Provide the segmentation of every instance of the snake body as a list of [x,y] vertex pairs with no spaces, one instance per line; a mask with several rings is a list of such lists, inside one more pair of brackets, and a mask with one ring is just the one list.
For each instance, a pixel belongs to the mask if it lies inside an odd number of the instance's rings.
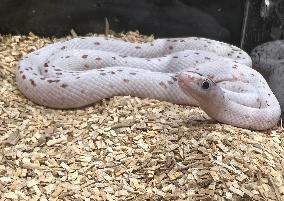
[[283,114],[284,106],[284,40],[278,40],[274,41],[270,41],[260,45],[253,49],[251,53],[251,57],[253,62],[253,67],[264,76],[268,83],[272,91],[273,91],[279,102],[282,110],[282,114]]
[[27,98],[38,104],[53,108],[76,108],[88,105],[109,97],[126,95],[163,100],[178,104],[199,106],[211,117],[221,122],[239,127],[260,130],[268,129],[276,125],[280,116],[280,107],[276,98],[261,74],[251,68],[251,59],[249,55],[237,47],[221,42],[209,39],[193,37],[183,38],[159,39],[146,43],[132,43],[110,38],[98,37],[82,37],[48,45],[27,55],[20,60],[16,70],[16,80],[19,89]]

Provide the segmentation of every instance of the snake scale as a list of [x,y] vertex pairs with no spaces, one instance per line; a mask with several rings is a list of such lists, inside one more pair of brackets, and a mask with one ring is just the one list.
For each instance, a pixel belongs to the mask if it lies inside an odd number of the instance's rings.
[[258,130],[269,129],[276,125],[280,117],[281,112],[279,103],[263,76],[251,67],[252,63],[250,56],[239,48],[225,43],[210,39],[194,37],[182,38],[158,39],[145,43],[131,43],[112,38],[98,37],[82,37],[48,45],[26,55],[19,61],[16,71],[16,80],[19,89],[26,97],[37,104],[49,107],[62,109],[83,107],[94,103],[102,99],[117,96],[129,95],[144,98],[150,98],[167,101],[177,104],[199,106],[211,117],[220,122],[243,128]]

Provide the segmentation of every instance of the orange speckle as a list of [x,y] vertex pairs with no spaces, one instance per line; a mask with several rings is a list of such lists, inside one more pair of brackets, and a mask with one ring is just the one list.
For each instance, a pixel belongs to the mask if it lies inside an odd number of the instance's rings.
[[122,80],[126,83],[129,83],[129,80],[128,79],[124,79]]
[[30,81],[33,87],[34,86],[35,88],[36,84],[35,81],[31,79],[30,80]]
[[162,81],[160,82],[159,83],[159,84],[162,88],[167,89],[167,85]]
[[62,88],[66,88],[67,86],[67,84],[62,84],[60,85]]

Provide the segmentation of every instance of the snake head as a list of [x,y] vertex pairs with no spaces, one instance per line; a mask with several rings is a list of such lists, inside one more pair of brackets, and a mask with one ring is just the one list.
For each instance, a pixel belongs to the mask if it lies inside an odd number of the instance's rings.
[[215,90],[214,90],[217,86],[215,82],[206,76],[204,76],[201,74],[194,72],[187,71],[182,73],[177,76],[178,82],[179,85],[184,92],[189,95],[194,97],[197,100],[202,99],[207,97],[207,98],[214,93]]
[[218,119],[218,113],[224,109],[225,103],[225,98],[224,93],[220,87],[212,80],[206,76],[204,76],[201,74],[194,72],[182,72],[177,76],[178,82],[179,85],[184,93],[192,97],[197,101],[199,106],[210,116],[215,119]]

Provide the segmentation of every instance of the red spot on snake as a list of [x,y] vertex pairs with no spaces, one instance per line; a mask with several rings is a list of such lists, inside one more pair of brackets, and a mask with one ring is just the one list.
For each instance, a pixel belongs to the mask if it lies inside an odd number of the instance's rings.
[[172,50],[173,48],[173,46],[169,46],[169,49]]
[[126,79],[123,79],[123,82],[128,83],[129,83],[130,80]]
[[24,75],[22,75],[22,79],[26,79],[26,76]]
[[136,49],[141,49],[141,47],[139,46],[135,46]]
[[235,80],[239,79],[238,78],[236,75],[232,74],[232,78]]
[[44,67],[49,67],[48,64],[49,63],[44,63]]
[[82,58],[86,59],[88,56],[89,55],[82,55]]
[[63,88],[65,88],[69,85],[65,84],[62,84],[60,86]]
[[167,89],[167,88],[166,84],[162,81],[160,82],[159,83],[159,84],[162,88]]
[[35,88],[36,84],[35,81],[31,79],[30,80],[30,81],[33,87],[34,86]]
[[43,71],[46,73],[49,71],[46,69]]
[[99,58],[101,57],[97,57],[95,60],[99,61],[103,59]]
[[57,83],[61,81],[59,80],[47,80],[48,83],[53,83],[53,82]]
[[90,68],[91,67],[87,64],[84,64],[85,69],[86,68]]
[[100,45],[100,43],[98,42],[94,42],[95,45]]

